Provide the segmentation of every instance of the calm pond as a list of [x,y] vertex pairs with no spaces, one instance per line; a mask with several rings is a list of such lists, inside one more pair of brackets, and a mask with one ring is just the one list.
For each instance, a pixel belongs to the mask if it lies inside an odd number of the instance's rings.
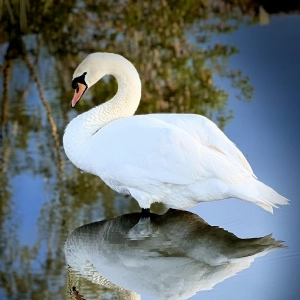
[[[298,195],[300,160],[299,118],[300,94],[300,22],[299,7],[263,7],[255,1],[177,1],[132,1],[33,1],[0,1],[2,15],[0,25],[0,152],[0,299],[144,299],[249,299],[264,300],[299,299],[300,254],[299,235],[300,201]],[[290,205],[280,207],[271,214],[255,205],[234,199],[199,204],[187,211],[168,210],[161,205],[153,205],[151,223],[139,222],[140,207],[134,199],[116,193],[97,177],[80,171],[67,158],[61,143],[66,125],[77,115],[113,97],[117,90],[117,81],[112,77],[106,77],[89,90],[74,109],[69,106],[74,93],[71,86],[73,71],[88,53],[105,51],[121,54],[134,64],[142,80],[142,99],[136,114],[164,112],[202,114],[214,121],[246,156],[258,178],[292,201]]]

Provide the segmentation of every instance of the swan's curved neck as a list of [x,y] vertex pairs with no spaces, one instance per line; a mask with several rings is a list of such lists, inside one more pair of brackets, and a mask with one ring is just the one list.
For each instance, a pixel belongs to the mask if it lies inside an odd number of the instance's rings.
[[113,75],[116,79],[118,83],[118,90],[115,96],[110,100],[86,112],[79,115],[70,122],[66,129],[63,140],[65,151],[70,160],[76,165],[80,167],[76,162],[78,159],[80,148],[84,146],[88,139],[92,137],[97,131],[107,124],[117,119],[132,116],[135,112],[141,99],[141,82],[138,73],[132,64],[118,55],[116,60],[112,55],[112,60],[106,59],[105,63],[101,63],[101,68],[94,64],[91,68],[91,72],[95,82],[96,82],[104,76],[107,75]]

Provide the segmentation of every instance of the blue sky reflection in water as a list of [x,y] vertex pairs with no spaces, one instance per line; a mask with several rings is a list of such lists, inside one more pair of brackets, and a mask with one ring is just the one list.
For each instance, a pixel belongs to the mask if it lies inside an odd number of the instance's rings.
[[300,161],[299,157],[300,145],[299,135],[300,123],[299,116],[300,96],[300,85],[297,83],[300,77],[300,60],[299,56],[300,46],[300,16],[280,16],[271,18],[269,26],[244,26],[229,36],[223,36],[215,38],[237,45],[240,52],[231,59],[231,65],[238,66],[250,77],[250,81],[254,88],[254,95],[251,103],[239,102],[234,101],[232,96],[229,106],[234,110],[234,118],[225,129],[225,133],[230,137],[245,154],[259,179],[276,189],[280,193],[291,200],[291,205],[274,210],[274,214],[270,215],[257,207],[237,200],[229,200],[200,205],[190,210],[200,215],[210,224],[215,224],[235,233],[238,237],[259,236],[273,232],[274,238],[284,240],[290,249],[272,253],[265,257],[256,261],[249,269],[223,283],[216,286],[212,291],[200,293],[198,299],[297,299],[300,289],[298,282],[300,262],[300,248],[298,236],[300,207],[298,187]]
[[[254,25],[241,27],[230,35],[217,36],[213,39],[236,45],[241,53],[231,58],[230,65],[241,69],[244,74],[249,76],[254,89],[254,96],[251,102],[237,102],[234,96],[235,92],[226,81],[219,80],[219,84],[231,92],[229,107],[234,110],[234,118],[225,128],[225,132],[245,154],[259,179],[269,185],[292,201],[290,206],[275,209],[273,216],[255,205],[235,200],[227,200],[199,205],[190,210],[200,216],[211,225],[216,225],[226,229],[241,238],[258,237],[272,233],[275,239],[284,240],[289,249],[276,251],[256,260],[249,268],[217,285],[210,291],[200,292],[191,299],[296,299],[300,292],[298,281],[300,268],[298,236],[300,205],[297,195],[297,187],[298,171],[300,166],[299,155],[300,148],[298,131],[300,123],[298,116],[299,98],[300,93],[299,86],[300,20],[300,16],[280,16],[271,18],[269,26]],[[43,202],[33,202],[37,198],[51,201],[47,197],[45,181],[26,173],[13,179],[12,183],[16,210],[16,218],[22,221],[18,232],[22,244],[31,245],[36,238],[36,226]],[[86,204],[86,211],[94,209]]]

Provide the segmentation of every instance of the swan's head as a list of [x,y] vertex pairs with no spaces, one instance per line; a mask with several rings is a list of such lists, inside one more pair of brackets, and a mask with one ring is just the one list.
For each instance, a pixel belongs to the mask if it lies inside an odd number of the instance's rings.
[[[72,83],[72,87],[75,91],[73,98],[71,102],[71,106],[74,107],[75,107],[76,104],[81,98],[84,93],[88,88],[85,77],[86,77],[87,73],[88,72],[83,72],[82,74],[73,78]],[[74,74],[75,76],[75,73]]]
[[72,107],[75,107],[76,104],[81,98],[87,89],[89,88],[109,72],[108,68],[109,64],[108,64],[115,54],[107,53],[94,53],[87,56],[80,64],[76,69],[73,75],[72,83],[72,87],[75,91],[71,104]]

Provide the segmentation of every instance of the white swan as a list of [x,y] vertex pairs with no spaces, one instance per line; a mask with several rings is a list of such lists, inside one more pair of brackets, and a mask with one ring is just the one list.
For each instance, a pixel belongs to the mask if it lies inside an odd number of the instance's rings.
[[72,86],[75,90],[72,107],[78,102],[86,90],[107,74],[113,75],[118,80],[118,92],[111,100],[92,109],[74,118],[67,127],[63,138],[64,148],[67,156],[76,166],[84,171],[97,175],[108,185],[117,192],[131,195],[138,201],[141,208],[148,209],[153,202],[161,202],[170,207],[182,209],[190,207],[204,201],[211,201],[224,199],[232,197],[257,204],[271,213],[276,204],[287,204],[288,200],[264,184],[258,181],[245,157],[215,124],[203,116],[191,114],[160,114],[138,115],[133,116],[139,104],[141,95],[141,82],[135,67],[126,59],[120,55],[109,53],[93,53],[86,57],[74,72]]

